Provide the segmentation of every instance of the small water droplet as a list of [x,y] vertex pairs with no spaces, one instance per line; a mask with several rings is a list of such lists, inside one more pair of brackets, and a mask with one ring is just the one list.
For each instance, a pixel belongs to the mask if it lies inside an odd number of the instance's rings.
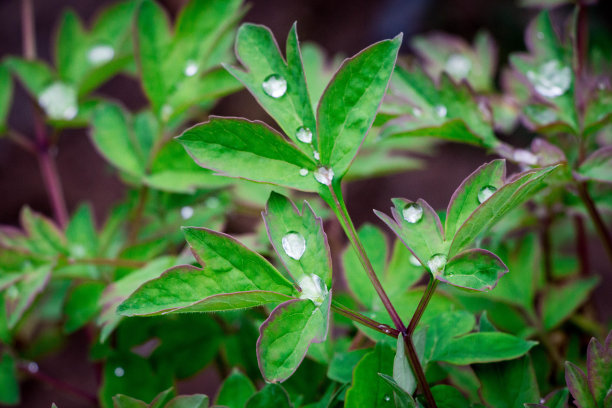
[[121,367],[116,367],[114,370],[114,375],[117,377],[123,377],[125,373],[124,369]]
[[604,90],[606,89],[606,83],[604,81],[600,81],[598,84],[598,89],[603,91]]
[[422,109],[418,108],[419,107],[414,107],[412,110],[413,116],[418,117],[422,116]]
[[212,196],[214,197],[210,197],[206,200],[205,204],[208,208],[213,209],[218,208],[221,204],[220,198]]
[[186,65],[184,71],[184,75],[188,77],[192,77],[192,76],[196,75],[199,69],[197,61],[189,60]]
[[445,66],[445,70],[450,74],[458,78],[465,78],[469,73],[472,67],[472,63],[469,58],[464,55],[460,54],[451,54],[447,60]]
[[447,257],[443,254],[436,254],[431,257],[427,263],[429,268],[433,274],[437,274],[443,271],[447,261]]
[[570,87],[572,79],[571,69],[567,66],[563,66],[558,60],[551,60],[540,66],[537,71],[527,71],[527,77],[534,86],[535,90],[541,95],[548,98],[554,98],[563,95]]
[[169,119],[173,112],[173,110],[172,106],[166,104],[162,106],[161,111],[161,116],[164,121],[166,121]]
[[537,32],[536,35],[536,37],[540,40],[544,39],[544,34],[541,32]]
[[184,220],[188,220],[189,219],[193,216],[194,212],[193,208],[189,206],[185,206],[181,208],[180,212],[181,216]]
[[523,163],[529,165],[535,165],[538,161],[538,159],[536,155],[529,151],[524,149],[515,149],[513,153],[513,157],[514,161],[521,163]]
[[262,84],[262,88],[267,95],[273,98],[280,98],[286,93],[287,89],[287,81],[281,76],[276,74],[272,74],[267,77]]
[[442,118],[446,117],[447,113],[447,108],[443,105],[438,105],[434,108],[435,110],[435,112],[438,117]]
[[36,373],[39,371],[39,367],[37,363],[35,362],[29,362],[27,366],[27,370],[31,373]]
[[539,402],[541,403],[539,404],[544,404],[545,403],[545,399],[543,398],[541,398]]
[[379,330],[387,334],[391,334],[392,332],[392,330],[390,326],[386,324],[381,324],[377,326]]
[[53,119],[57,119],[70,120],[74,118],[78,112],[77,97],[74,87],[61,82],[55,82],[43,90],[38,99],[39,104],[45,111],[48,116]]
[[334,175],[333,169],[324,167],[320,167],[315,170],[314,175],[315,179],[320,183],[326,185],[331,185]]
[[497,188],[493,186],[489,185],[482,187],[478,193],[477,198],[479,203],[481,204],[490,198],[497,190]]
[[409,203],[405,205],[402,211],[402,215],[405,220],[409,223],[413,224],[418,222],[422,219],[423,215],[423,210],[422,206],[417,203]]
[[313,156],[315,160],[320,160],[320,155],[318,151],[313,151]]
[[414,266],[421,266],[421,264],[417,257],[411,254],[410,257],[409,262]]
[[282,246],[286,254],[290,257],[296,260],[300,259],[304,253],[306,249],[306,242],[304,238],[300,233],[294,231],[290,231],[281,239]]
[[305,275],[297,282],[301,289],[300,295],[300,299],[308,299],[312,300],[315,304],[320,305],[323,301],[328,292],[328,290],[326,286],[319,276],[315,274]]
[[391,399],[392,398],[388,395],[385,395],[384,400],[387,402],[389,402]]
[[298,128],[296,132],[296,136],[298,140],[304,143],[311,143],[312,141],[312,132],[309,128],[302,126]]
[[86,254],[86,249],[83,245],[79,244],[75,244],[70,247],[70,251],[74,257],[79,258],[83,258]]
[[101,44],[93,47],[88,51],[87,56],[88,61],[93,65],[98,66],[96,65],[101,65],[113,59],[115,54],[114,48],[109,45]]
[[307,176],[309,172],[307,169],[303,168],[299,170],[299,174],[302,176]]

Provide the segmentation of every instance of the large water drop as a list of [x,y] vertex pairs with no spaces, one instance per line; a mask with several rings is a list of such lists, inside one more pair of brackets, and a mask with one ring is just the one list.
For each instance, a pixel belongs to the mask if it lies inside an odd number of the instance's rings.
[[447,108],[443,105],[436,105],[434,109],[437,116],[441,118],[442,118],[446,117],[447,113]]
[[97,45],[93,47],[88,51],[87,56],[88,61],[93,65],[98,66],[96,65],[101,65],[113,59],[115,54],[114,48],[109,45],[101,44],[103,45]]
[[312,132],[309,128],[302,126],[298,128],[296,132],[296,136],[298,140],[304,143],[311,143],[312,141]]
[[331,185],[334,175],[333,169],[324,167],[320,167],[315,170],[314,175],[315,179],[320,183],[326,185]]
[[184,220],[188,220],[189,219],[193,216],[194,212],[194,210],[192,207],[188,206],[185,206],[181,208],[180,212],[181,216]]
[[283,236],[281,241],[283,249],[288,256],[296,260],[300,260],[304,253],[306,249],[306,242],[304,238],[299,232],[292,231]]
[[318,305],[322,304],[328,292],[328,290],[326,286],[319,276],[315,274],[310,275],[306,275],[301,278],[298,283],[301,289],[300,299],[309,299]]
[[497,188],[493,186],[489,185],[482,187],[478,193],[477,198],[479,203],[481,204],[490,198],[497,190]]
[[447,261],[447,257],[443,254],[436,254],[431,257],[427,263],[428,266],[430,270],[433,274],[437,274],[443,271]]
[[55,82],[43,90],[38,99],[40,105],[51,119],[70,120],[74,118],[78,111],[77,97],[76,90],[70,85],[60,82]]
[[286,93],[287,89],[287,81],[281,76],[276,74],[272,74],[267,77],[262,84],[262,88],[267,95],[273,98],[280,98]]
[[403,218],[409,223],[414,224],[418,222],[422,219],[423,215],[423,210],[422,206],[417,203],[409,203],[403,208],[402,213]]
[[569,89],[572,80],[571,75],[571,69],[567,66],[563,66],[558,60],[552,60],[541,65],[537,71],[527,71],[527,77],[534,86],[535,90],[541,95],[548,98],[554,98],[562,95]]
[[188,61],[185,67],[184,72],[185,76],[190,77],[196,75],[199,69],[198,65],[196,61],[192,60]]
[[458,78],[465,78],[469,73],[471,69],[472,65],[470,59],[465,56],[461,54],[451,54],[447,60],[445,66],[445,70],[450,74]]

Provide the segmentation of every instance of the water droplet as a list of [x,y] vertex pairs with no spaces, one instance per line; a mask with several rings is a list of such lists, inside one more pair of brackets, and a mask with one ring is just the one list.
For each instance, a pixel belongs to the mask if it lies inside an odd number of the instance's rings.
[[101,44],[93,47],[88,51],[87,58],[89,62],[93,65],[98,66],[96,65],[101,65],[113,59],[115,54],[114,48],[109,45]]
[[27,370],[31,373],[36,373],[39,371],[39,367],[37,363],[35,362],[29,362],[27,366]]
[[324,167],[320,167],[315,170],[314,175],[315,178],[319,183],[327,185],[331,185],[334,175],[333,169]]
[[409,262],[414,266],[421,266],[421,264],[417,257],[411,254],[410,257]]
[[402,212],[403,218],[409,223],[413,224],[418,222],[422,219],[423,215],[423,210],[422,206],[417,203],[409,203],[403,208]]
[[318,151],[313,151],[313,156],[315,160],[320,160],[320,155]]
[[312,132],[309,128],[302,126],[298,128],[296,132],[296,136],[298,140],[304,143],[311,143],[312,141]]
[[173,112],[173,108],[170,105],[166,104],[162,106],[161,111],[161,116],[164,121],[166,121],[169,119]]
[[413,116],[418,117],[420,117],[422,114],[422,109],[418,108],[419,107],[414,107],[412,110]]
[[437,274],[443,271],[447,261],[447,257],[443,254],[436,254],[431,257],[427,263],[429,268],[433,274]]
[[465,78],[469,73],[472,67],[472,63],[469,58],[464,55],[460,54],[451,54],[447,60],[445,66],[445,70],[450,74],[456,77],[461,78]]
[[186,65],[184,71],[184,75],[188,77],[192,77],[192,76],[196,75],[199,69],[197,61],[189,60]]
[[308,299],[312,300],[315,304],[320,305],[323,301],[328,292],[327,287],[318,275],[314,274],[310,275],[305,275],[299,280],[298,284],[301,288],[300,299]]
[[537,39],[541,40],[544,39],[544,34],[541,32],[537,32],[536,35]]
[[220,198],[212,196],[214,197],[210,197],[206,200],[205,204],[208,208],[213,209],[218,208],[221,204]]
[[262,88],[267,95],[273,98],[280,98],[286,93],[287,89],[287,81],[281,76],[276,74],[272,74],[267,77],[262,84]]
[[193,216],[194,212],[193,208],[189,206],[185,206],[181,208],[180,212],[181,216],[184,220],[188,220],[189,219]]
[[603,91],[604,90],[606,89],[606,83],[604,81],[600,81],[598,84],[598,89]]
[[435,110],[435,112],[438,117],[442,118],[446,117],[447,113],[447,108],[443,105],[438,105],[434,108]]
[[548,98],[554,98],[562,95],[569,89],[572,80],[571,75],[571,69],[567,66],[563,66],[558,60],[552,60],[540,66],[537,72],[533,71],[527,71],[527,77],[534,86],[535,90],[541,95]]
[[18,290],[17,286],[13,285],[8,288],[6,292],[7,296],[12,300],[16,300],[19,296],[19,288]]
[[57,119],[70,120],[74,118],[78,112],[77,97],[75,89],[70,85],[60,82],[55,82],[43,90],[38,99],[39,104],[45,111],[48,116],[53,119]]
[[125,373],[124,369],[121,367],[116,367],[114,371],[114,375],[117,377],[123,377]]
[[544,398],[541,398],[539,402],[541,403],[539,404],[544,404],[546,402]]
[[79,244],[75,244],[70,247],[70,251],[73,256],[77,258],[81,258],[85,256],[86,254],[86,249],[83,245]]
[[538,161],[538,159],[536,155],[529,151],[524,149],[515,149],[513,153],[513,157],[514,161],[521,163],[523,163],[529,165],[535,165]]
[[390,326],[386,324],[381,324],[377,326],[379,330],[380,330],[385,333],[388,334],[392,333],[392,330]]
[[392,398],[388,395],[385,395],[384,400],[387,402],[389,402],[391,399]]
[[300,259],[304,253],[306,249],[306,242],[304,238],[299,232],[292,231],[283,236],[281,241],[283,249],[288,256],[296,260]]
[[489,185],[488,185],[481,188],[477,195],[478,202],[481,204],[490,198],[497,190],[497,188],[493,186]]
[[302,176],[304,176],[308,175],[308,170],[304,168],[300,169],[299,174]]

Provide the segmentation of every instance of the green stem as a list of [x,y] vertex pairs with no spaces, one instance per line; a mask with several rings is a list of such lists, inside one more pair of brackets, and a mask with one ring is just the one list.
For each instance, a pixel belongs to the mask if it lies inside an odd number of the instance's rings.
[[372,329],[376,331],[394,338],[398,337],[400,333],[399,331],[385,324],[380,323],[361,314],[357,312],[351,310],[338,303],[334,299],[332,301],[331,309],[337,313],[350,319],[356,322]]
[[131,220],[130,227],[128,235],[128,244],[133,244],[136,242],[141,225],[147,198],[150,189],[144,185],[139,189],[137,203]]
[[406,333],[411,336],[416,328],[422,316],[438,285],[439,281],[432,276],[430,276],[430,279],[410,322],[409,323]]
[[576,185],[578,193],[586,208],[588,213],[594,224],[597,233],[602,243],[610,261],[612,264],[612,237],[593,201],[586,187],[586,182],[578,181]]
[[430,408],[437,408],[436,404],[428,384],[422,367],[411,339],[411,334],[407,334],[406,328],[399,315],[392,304],[377,276],[361,242],[346,208],[342,195],[336,195],[334,188],[330,185],[329,190],[333,199],[333,208],[344,230],[356,251],[361,263],[365,270],[373,286],[399,332],[404,334],[403,337],[408,353],[408,358],[411,366],[416,375],[420,390],[422,391]]

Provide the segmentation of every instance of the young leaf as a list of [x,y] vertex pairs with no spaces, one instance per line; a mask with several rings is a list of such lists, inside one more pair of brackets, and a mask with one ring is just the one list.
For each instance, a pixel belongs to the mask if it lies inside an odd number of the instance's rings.
[[583,371],[571,362],[567,361],[565,364],[565,378],[569,389],[576,405],[581,408],[597,408],[597,405],[591,392],[585,375]]
[[75,212],[67,225],[65,233],[71,255],[75,258],[94,257],[98,249],[98,239],[93,217],[92,210],[89,205],[81,205]]
[[[446,253],[446,247],[444,243],[444,233],[438,215],[424,200],[420,199],[415,203],[405,199],[396,198],[392,200],[395,206],[391,208],[394,220],[386,214],[375,210],[376,215],[392,229],[399,238],[419,261],[422,265],[427,266],[431,270],[429,262],[435,255]],[[438,271],[430,271],[434,273]]]
[[24,273],[23,277],[12,287],[8,289],[4,292],[4,296],[7,318],[8,316],[8,328],[13,329],[20,320],[23,315],[32,304],[38,295],[42,292],[49,282],[51,275],[51,265],[43,265],[32,271]]
[[60,254],[68,255],[68,251],[66,247],[66,238],[55,224],[47,218],[37,213],[33,212],[28,206],[22,208],[20,216],[22,225],[28,236],[27,245],[31,251],[37,254],[53,256]]
[[201,394],[195,394],[193,395],[183,395],[175,397],[168,402],[163,408],[209,408],[209,399],[207,395]]
[[281,185],[300,190],[317,192],[321,184],[315,180],[313,173],[316,168],[314,161],[296,148],[285,141],[282,136],[262,122],[239,119],[234,119],[211,117],[210,121],[193,127],[185,131],[178,139],[192,157],[200,166],[214,170],[223,175],[242,178],[254,181]]
[[435,354],[444,348],[448,342],[452,341],[455,337],[469,333],[475,327],[475,318],[473,314],[466,311],[452,311],[439,314],[428,322],[427,336],[424,357],[425,361],[429,361],[433,360]]
[[223,382],[218,392],[215,403],[217,405],[225,406],[229,408],[243,408],[248,400],[256,391],[255,387],[249,378],[236,369]]
[[351,383],[353,370],[356,365],[364,356],[369,351],[365,349],[358,349],[356,350],[352,350],[345,352],[336,352],[329,363],[327,373],[328,378],[334,381],[346,384]]
[[416,403],[410,394],[409,394],[401,387],[397,383],[392,377],[383,373],[378,373],[381,378],[386,381],[388,385],[390,385],[394,392],[394,396],[395,404],[396,408],[415,408],[417,407]]
[[482,291],[492,290],[502,276],[508,272],[507,266],[495,254],[483,249],[478,248],[461,252],[449,260],[442,271],[435,277],[454,286],[473,290]]
[[[481,394],[484,401],[490,406],[498,408],[511,408],[521,406],[525,403],[537,403],[540,399],[540,395],[536,376],[530,358],[526,356],[519,359],[491,364],[477,364],[472,366],[482,385]],[[513,390],[509,394],[508,390]]]
[[276,307],[265,322],[260,326],[260,336],[257,342],[257,354],[260,369],[264,378],[268,382],[282,382],[291,376],[300,365],[311,343],[319,343],[326,340],[329,323],[329,313],[331,302],[331,295],[328,295],[319,306],[309,299],[296,299],[290,300]]
[[0,361],[0,403],[10,405],[18,404],[20,399],[15,360],[8,352],[3,352]]
[[610,387],[612,387],[612,332],[611,330],[603,345],[598,342],[596,338],[592,338],[589,344],[587,352],[587,375],[590,390],[598,406],[606,406],[605,401],[606,397],[610,394]]
[[[393,378],[397,385],[404,390],[407,394],[411,395],[416,391],[417,383],[415,376],[409,363],[405,351],[405,345],[403,337],[398,335],[396,353],[394,358],[393,369]],[[424,362],[427,329],[421,329],[414,334],[411,340],[417,353],[420,362]]]
[[519,357],[527,353],[537,342],[524,340],[506,333],[498,332],[483,332],[481,333],[473,333],[454,339],[448,343],[444,348],[437,350],[433,357],[433,360],[447,362],[452,364],[463,365],[478,363],[484,363],[500,361],[512,359]]
[[578,173],[585,178],[601,182],[612,183],[612,146],[606,146],[596,151],[587,157],[585,161],[579,166]]
[[99,300],[106,286],[103,282],[85,282],[76,287],[69,295],[64,306],[64,313],[66,318],[64,329],[67,334],[75,331],[82,327],[99,313]]
[[68,10],[62,15],[57,34],[55,50],[55,65],[60,78],[65,81],[73,83],[77,83],[87,69],[86,49],[88,40],[82,23],[78,15],[73,10]]
[[362,143],[365,136],[373,121],[389,82],[401,43],[402,36],[400,35],[391,40],[382,41],[369,47],[350,59],[345,60],[329,84],[322,97],[317,112],[317,118],[321,163],[334,169],[336,175],[339,179],[344,175]]
[[360,408],[364,407],[379,408],[391,408],[395,406],[393,399],[393,389],[384,379],[380,377],[379,373],[391,375],[393,368],[393,352],[388,345],[381,343],[377,343],[375,349],[364,356],[354,369],[352,386],[347,390],[345,408]]
[[289,396],[285,390],[279,384],[268,384],[261,390],[250,398],[247,402],[244,408],[268,408],[272,407],[279,408],[291,408],[293,407],[290,401]]
[[151,315],[172,312],[216,311],[246,308],[286,300],[295,294],[295,288],[265,259],[225,234],[202,228],[189,227],[182,229],[194,255],[204,269],[186,265],[171,268],[158,278],[144,284],[118,307],[118,313],[125,316],[142,315]]
[[268,200],[263,216],[270,241],[287,270],[298,283],[305,277],[309,277],[315,274],[323,281],[327,288],[331,288],[332,282],[332,262],[326,235],[323,229],[322,220],[316,216],[309,204],[305,200],[301,214],[288,198],[273,191]]
[[431,388],[431,391],[437,404],[438,408],[469,408],[472,406],[468,400],[463,395],[459,390],[449,385],[441,384],[435,386]]
[[544,295],[541,305],[541,311],[543,323],[546,330],[551,330],[571,316],[574,311],[587,300],[592,291],[599,282],[598,276],[587,279],[583,279],[575,281],[560,287],[551,287]]

